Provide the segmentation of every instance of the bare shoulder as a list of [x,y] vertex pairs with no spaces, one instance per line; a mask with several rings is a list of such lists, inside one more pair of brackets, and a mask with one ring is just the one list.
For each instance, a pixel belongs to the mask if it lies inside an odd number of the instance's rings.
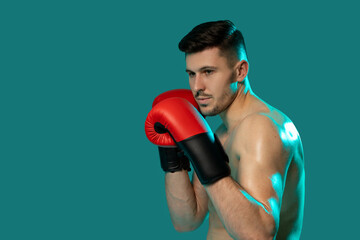
[[274,158],[284,157],[284,160],[289,155],[290,149],[287,145],[283,135],[284,129],[284,123],[287,121],[286,116],[269,112],[269,113],[258,112],[249,115],[241,121],[236,129],[235,128],[233,149],[240,155],[258,155],[257,159],[267,161],[271,155]]
[[[258,139],[258,137],[270,137],[275,138],[280,135],[279,134],[280,123],[268,114],[259,112],[260,113],[254,113],[249,115],[240,122],[237,128],[235,128],[236,134],[237,138],[246,139],[248,140],[253,138]],[[246,138],[242,138],[245,137],[246,135]]]

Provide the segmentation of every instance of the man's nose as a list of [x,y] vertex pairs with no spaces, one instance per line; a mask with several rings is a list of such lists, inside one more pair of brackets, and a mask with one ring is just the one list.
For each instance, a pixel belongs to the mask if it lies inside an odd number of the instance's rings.
[[195,77],[194,85],[194,89],[196,92],[202,90],[202,91],[205,90],[205,87],[203,79],[200,74]]

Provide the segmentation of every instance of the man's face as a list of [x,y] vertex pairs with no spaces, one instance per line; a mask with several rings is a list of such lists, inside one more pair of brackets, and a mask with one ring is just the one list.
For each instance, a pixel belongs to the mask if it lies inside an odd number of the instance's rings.
[[199,104],[201,113],[206,116],[213,116],[218,114],[225,110],[232,102],[236,96],[237,90],[236,71],[234,66],[230,66],[225,56],[220,55],[220,50],[217,48],[210,48],[197,53],[187,54],[186,59],[186,71],[189,75],[189,81],[190,87],[197,102]]

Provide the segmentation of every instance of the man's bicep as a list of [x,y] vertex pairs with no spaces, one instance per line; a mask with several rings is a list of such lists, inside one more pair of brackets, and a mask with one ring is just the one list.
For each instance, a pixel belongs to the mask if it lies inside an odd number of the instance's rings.
[[263,165],[255,163],[251,166],[247,166],[242,168],[238,170],[238,181],[242,189],[240,190],[245,197],[251,202],[260,206],[263,211],[268,214],[272,214],[275,218],[279,218],[280,211],[281,207],[281,200],[283,195],[284,185],[284,176],[281,172],[274,169],[272,171],[267,167]]
[[252,202],[259,205],[265,212],[272,215],[278,224],[281,205],[281,201],[285,184],[285,178],[288,155],[284,148],[276,127],[267,118],[263,117],[251,120],[253,121],[243,128],[239,129],[239,133],[236,142],[235,148],[240,158],[237,179],[240,185],[243,189],[242,193]]

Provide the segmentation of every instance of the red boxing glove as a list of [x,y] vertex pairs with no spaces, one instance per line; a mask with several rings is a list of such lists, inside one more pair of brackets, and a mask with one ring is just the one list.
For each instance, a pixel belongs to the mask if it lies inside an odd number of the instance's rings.
[[170,90],[161,94],[154,99],[152,106],[153,107],[158,103],[164,100],[169,98],[176,97],[185,99],[189,102],[199,111],[200,111],[200,109],[191,91],[192,90],[184,89],[173,89],[175,90]]
[[[184,89],[173,89],[175,90],[170,90],[163,93],[156,97],[153,102],[152,107],[156,105],[160,102],[166,99],[176,97],[185,99],[190,103],[199,111],[200,111],[200,109],[191,91],[192,90]],[[145,131],[150,141],[159,146],[173,146],[175,147],[176,145],[170,135],[166,133],[160,135],[153,132],[153,129],[149,128],[147,129],[145,124]],[[151,140],[150,135],[157,139],[155,140],[156,139]],[[150,131],[149,133],[147,132]]]
[[186,100],[181,98],[168,98],[156,104],[148,115],[145,124],[145,129],[148,139],[155,144],[162,146],[166,146],[169,142],[164,142],[162,135],[169,135],[174,141],[185,153],[189,158],[202,184],[207,184],[212,183],[226,176],[230,175],[230,169],[226,162],[228,162],[228,158],[216,136],[212,132],[210,128],[204,119],[194,106]]
[[[189,160],[184,154],[182,150],[175,146],[175,144],[171,138],[169,134],[161,134],[161,143],[165,143],[166,147],[164,146],[158,146],[159,153],[160,157],[161,168],[166,172],[175,172],[184,170],[191,171]],[[200,109],[192,94],[191,90],[185,89],[174,89],[176,90],[171,90],[163,93],[156,97],[153,102],[152,107],[153,107],[158,103],[168,98],[177,97],[185,99],[191,103],[195,108]]]
[[[145,131],[148,138],[151,142],[159,146],[177,146],[173,141],[172,144],[170,139],[177,141],[178,142],[188,138],[194,135],[206,132],[211,132],[210,128],[198,111],[187,100],[180,98],[169,98],[156,104],[148,115],[145,124]],[[184,126],[190,126],[187,128]]]

